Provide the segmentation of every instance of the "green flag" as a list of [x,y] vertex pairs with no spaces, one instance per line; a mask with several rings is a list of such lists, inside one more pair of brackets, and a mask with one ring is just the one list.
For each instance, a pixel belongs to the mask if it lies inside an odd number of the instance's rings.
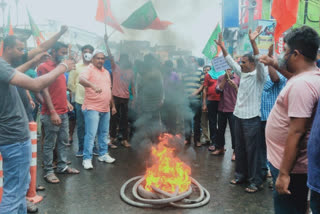
[[218,39],[219,33],[221,33],[221,31],[220,24],[218,24],[212,34],[205,47],[202,52],[204,55],[210,59],[212,59],[219,54],[220,50],[221,52],[220,47],[219,49],[214,41],[214,40]]
[[166,21],[161,21],[158,16],[156,11],[151,1],[148,1],[148,2],[138,9],[126,20],[122,23],[122,26],[127,28],[139,30],[151,29],[158,30],[163,30],[167,29],[167,27],[173,23]]

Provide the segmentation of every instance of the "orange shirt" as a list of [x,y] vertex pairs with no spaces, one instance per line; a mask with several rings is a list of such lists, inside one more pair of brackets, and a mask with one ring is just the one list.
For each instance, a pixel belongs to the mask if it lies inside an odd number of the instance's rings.
[[84,110],[92,110],[100,112],[109,112],[110,110],[111,92],[111,80],[109,72],[105,69],[104,68],[100,69],[91,64],[90,64],[87,69],[87,70],[81,73],[80,76],[86,79],[98,87],[102,89],[102,91],[100,94],[95,92],[92,88],[86,87],[85,90],[85,95],[84,102],[82,106],[83,111]]

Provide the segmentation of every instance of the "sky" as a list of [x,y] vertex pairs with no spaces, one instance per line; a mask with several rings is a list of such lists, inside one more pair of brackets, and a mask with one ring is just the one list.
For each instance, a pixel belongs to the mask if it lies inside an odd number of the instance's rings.
[[[197,56],[201,56],[201,52],[209,38],[217,23],[221,21],[221,0],[152,0],[160,19],[170,21],[174,23],[166,31],[157,31],[151,30],[141,31],[124,29],[125,34],[115,32],[110,39],[111,41],[130,40],[148,40],[154,45],[175,45],[179,48],[192,50],[193,54]],[[95,17],[98,0],[18,0],[19,25],[28,23],[26,9],[27,7],[37,24],[45,24],[47,19],[57,20],[70,26],[78,27],[102,36],[104,35],[104,24],[95,21]],[[135,10],[149,0],[110,0],[113,14],[120,24]],[[14,26],[17,22],[15,0],[5,0],[9,5],[12,23]],[[107,32],[111,33],[113,29],[109,27]]]

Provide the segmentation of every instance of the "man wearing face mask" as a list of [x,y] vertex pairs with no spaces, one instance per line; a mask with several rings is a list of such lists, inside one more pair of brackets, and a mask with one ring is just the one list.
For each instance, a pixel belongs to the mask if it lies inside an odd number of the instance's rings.
[[234,111],[235,149],[235,163],[236,161],[235,178],[229,183],[236,185],[244,182],[248,180],[250,185],[244,190],[249,193],[254,193],[260,190],[263,182],[261,172],[260,156],[261,150],[261,121],[260,116],[261,96],[267,75],[267,71],[262,63],[260,63],[258,58],[259,50],[255,41],[255,40],[261,33],[262,26],[260,26],[253,32],[249,31],[249,38],[255,55],[247,54],[242,57],[240,65],[233,60],[231,56],[227,52],[222,41],[222,34],[219,35],[219,40],[215,42],[221,47],[224,56],[227,62],[232,69],[240,78],[240,85],[238,91],[236,105]]
[[76,65],[76,70],[71,71],[70,74],[68,84],[68,88],[75,94],[76,112],[77,133],[78,139],[78,152],[76,153],[76,157],[82,157],[83,155],[84,140],[85,132],[85,125],[84,116],[82,110],[82,105],[84,101],[85,93],[85,89],[79,82],[79,76],[82,72],[86,70],[92,59],[92,54],[94,50],[94,48],[90,45],[86,45],[81,48],[82,54],[82,62]]
[[305,26],[292,30],[285,38],[284,53],[278,62],[267,56],[261,56],[260,61],[266,64],[275,67],[276,70],[286,70],[294,75],[288,80],[286,85],[280,93],[267,121],[266,130],[267,156],[270,163],[270,169],[275,185],[275,189],[273,195],[275,213],[306,213],[307,207],[307,197],[308,193],[307,180],[308,163],[307,150],[307,144],[318,101],[320,96],[320,73],[315,63],[318,49],[320,44],[320,40],[319,36],[315,30]]
[[[56,184],[60,182],[54,172],[52,163],[53,161],[53,152],[55,147],[57,147],[57,154],[58,158],[57,173],[66,174],[79,174],[79,171],[67,166],[66,144],[68,143],[69,127],[68,111],[73,111],[73,106],[67,101],[67,88],[65,75],[60,75],[49,87],[44,89],[43,92],[44,103],[42,107],[41,118],[45,133],[45,136],[43,150],[44,172],[44,179],[49,183]],[[38,68],[38,74],[43,75],[52,71],[62,61],[67,58],[68,46],[58,41],[53,47],[51,52],[52,58],[41,64]]]

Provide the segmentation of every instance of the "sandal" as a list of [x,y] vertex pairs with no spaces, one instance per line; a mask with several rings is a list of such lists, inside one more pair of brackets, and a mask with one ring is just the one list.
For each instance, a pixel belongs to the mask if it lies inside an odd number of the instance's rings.
[[60,172],[56,172],[59,174],[78,174],[81,172],[76,169],[69,167],[67,167],[64,171]]
[[232,180],[231,179],[230,184],[236,185],[244,183],[244,180],[241,180],[237,178],[236,178]]
[[202,145],[202,143],[201,142],[197,142],[196,145],[196,147],[201,147]]
[[216,149],[216,150],[211,153],[211,154],[215,156],[224,155],[225,154],[225,150],[223,149]]
[[251,184],[244,190],[248,193],[255,193],[259,191],[263,188],[262,185],[258,186],[254,185],[256,184]]
[[45,187],[40,185],[39,184],[36,188],[36,191],[44,191],[45,189]]
[[57,176],[53,173],[50,174],[44,177],[45,181],[51,184],[56,184],[60,183],[60,181]]
[[208,149],[211,153],[212,152],[216,150],[216,147],[213,145],[212,145],[208,147]]

